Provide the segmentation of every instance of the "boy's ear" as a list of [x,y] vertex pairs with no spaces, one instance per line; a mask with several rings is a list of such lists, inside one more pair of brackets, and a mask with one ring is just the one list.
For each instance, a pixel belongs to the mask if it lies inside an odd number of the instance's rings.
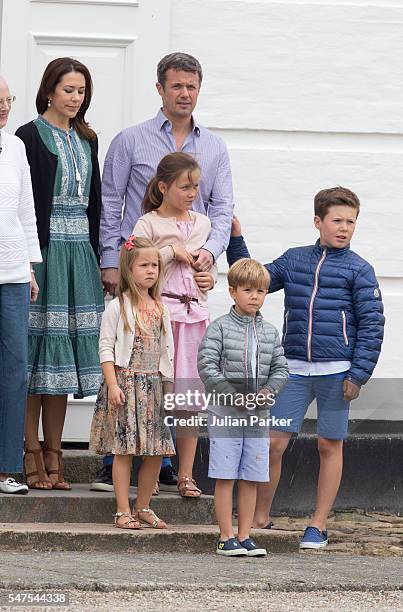
[[314,225],[316,229],[320,229],[322,221],[320,217],[317,215],[315,215],[314,218]]
[[228,288],[229,290],[230,295],[233,299],[235,291],[233,287],[229,286]]

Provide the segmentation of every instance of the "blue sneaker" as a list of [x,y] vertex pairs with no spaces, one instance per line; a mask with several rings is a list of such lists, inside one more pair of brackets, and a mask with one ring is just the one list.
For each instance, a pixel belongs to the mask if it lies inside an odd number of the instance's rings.
[[303,536],[299,546],[302,549],[318,549],[326,547],[328,543],[327,531],[321,531],[317,528],[311,526],[306,528]]
[[236,538],[231,538],[225,541],[219,541],[217,545],[216,552],[217,554],[225,556],[248,556],[248,551],[243,547],[241,545]]
[[252,538],[248,538],[241,542],[240,541],[240,545],[247,550],[247,555],[253,557],[262,557],[267,555],[267,552],[265,548],[259,547],[257,545]]

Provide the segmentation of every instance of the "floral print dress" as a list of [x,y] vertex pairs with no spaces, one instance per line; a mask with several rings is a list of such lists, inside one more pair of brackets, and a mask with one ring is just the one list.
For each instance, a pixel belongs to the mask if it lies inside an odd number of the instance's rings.
[[125,397],[125,402],[123,406],[115,408],[109,405],[107,385],[104,380],[99,391],[92,423],[90,441],[90,449],[99,454],[138,455],[175,455],[175,450],[169,428],[164,422],[164,412],[161,374],[158,370],[160,357],[161,315],[156,304],[149,316],[145,331],[136,325],[136,331],[130,361],[127,368],[115,367],[117,382]]

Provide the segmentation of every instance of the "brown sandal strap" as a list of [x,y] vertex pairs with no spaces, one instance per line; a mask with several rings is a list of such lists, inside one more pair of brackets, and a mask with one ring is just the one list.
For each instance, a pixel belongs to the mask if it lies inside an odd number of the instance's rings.
[[44,453],[48,452],[52,452],[57,454],[58,456],[58,469],[48,470],[48,474],[57,474],[58,476],[58,480],[55,484],[59,484],[65,482],[64,478],[63,469],[62,451],[59,449],[55,449],[45,446],[44,445],[43,450]]
[[25,477],[26,479],[32,476],[38,475],[38,482],[40,481],[44,482],[48,480],[46,477],[47,474],[43,454],[43,449],[42,448],[38,449],[25,449],[25,454],[24,459],[27,454],[31,454],[34,456],[34,460],[36,469],[37,470],[29,473],[25,472]]

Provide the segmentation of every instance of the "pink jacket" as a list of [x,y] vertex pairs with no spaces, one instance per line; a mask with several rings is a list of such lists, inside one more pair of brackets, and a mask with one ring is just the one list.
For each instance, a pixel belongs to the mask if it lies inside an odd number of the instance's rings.
[[[184,241],[180,230],[177,225],[175,217],[166,218],[159,216],[156,211],[152,211],[139,218],[133,230],[133,235],[146,237],[152,241],[159,250],[162,256],[165,266],[165,280],[167,280],[172,272],[175,264],[173,257],[172,250],[169,245],[176,243],[182,243],[190,253],[202,249],[210,234],[211,228],[211,223],[208,217],[200,213],[188,211],[193,221],[193,228],[188,239]],[[198,297],[200,305],[207,307],[207,292],[201,292],[195,283],[198,290]],[[217,278],[217,267],[215,263],[210,271],[215,281]],[[197,272],[192,269],[193,273]]]

